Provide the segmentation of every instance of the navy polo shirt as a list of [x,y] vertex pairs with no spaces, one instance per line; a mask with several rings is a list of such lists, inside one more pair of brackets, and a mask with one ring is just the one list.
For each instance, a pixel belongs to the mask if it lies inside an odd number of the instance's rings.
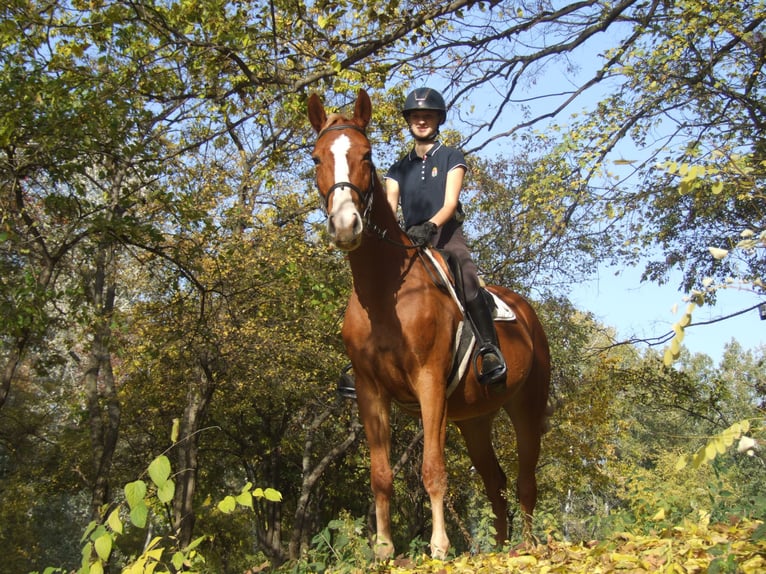
[[461,166],[467,169],[464,156],[460,150],[446,146],[437,141],[422,159],[413,149],[393,165],[385,176],[399,182],[400,202],[405,222],[405,228],[427,221],[443,207],[445,195],[447,175],[451,170]]

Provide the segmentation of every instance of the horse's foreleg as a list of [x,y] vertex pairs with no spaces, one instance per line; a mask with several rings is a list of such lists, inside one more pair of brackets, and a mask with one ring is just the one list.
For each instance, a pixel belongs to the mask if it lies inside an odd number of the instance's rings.
[[492,423],[494,414],[482,417],[458,422],[457,425],[465,441],[469,456],[474,466],[481,477],[495,517],[494,525],[497,533],[496,543],[500,544],[508,538],[507,500],[506,495],[507,479],[497,459],[491,440]]
[[394,555],[394,546],[391,534],[390,519],[390,503],[393,493],[393,475],[390,463],[390,422],[389,418],[390,404],[384,405],[379,402],[360,398],[358,402],[361,418],[363,422],[370,451],[371,488],[373,493],[376,517],[376,534],[374,544],[374,552],[377,559],[382,560],[388,559]]
[[421,406],[424,435],[424,443],[422,473],[423,484],[429,496],[432,510],[432,534],[430,544],[432,557],[438,559],[446,559],[450,543],[447,535],[444,514],[444,499],[447,488],[447,476],[444,455],[446,436],[446,407],[443,396],[439,400],[427,401],[421,401]]
[[374,552],[377,559],[385,561],[394,555],[394,547],[390,527],[390,502],[393,495],[393,476],[387,453],[384,454],[371,448],[371,485],[374,497],[376,518],[376,534],[374,544]]

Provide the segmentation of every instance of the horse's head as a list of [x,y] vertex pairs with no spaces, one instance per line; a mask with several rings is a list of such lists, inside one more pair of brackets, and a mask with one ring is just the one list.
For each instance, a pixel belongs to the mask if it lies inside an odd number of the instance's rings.
[[368,94],[360,89],[351,119],[339,114],[327,115],[320,99],[315,93],[308,99],[308,114],[311,124],[318,135],[312,157],[316,166],[317,183],[328,218],[328,230],[333,241],[338,248],[348,251],[355,249],[361,244],[363,228],[371,206],[375,179],[370,144],[365,134],[365,129],[371,117],[371,104]]

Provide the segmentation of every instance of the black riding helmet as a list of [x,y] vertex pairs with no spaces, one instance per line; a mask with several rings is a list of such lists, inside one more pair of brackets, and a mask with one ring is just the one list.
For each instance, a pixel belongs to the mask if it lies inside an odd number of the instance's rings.
[[438,111],[440,115],[439,125],[443,124],[446,119],[446,107],[444,97],[437,91],[426,87],[413,90],[407,97],[402,112],[403,116],[408,120],[409,113],[416,110],[429,110]]

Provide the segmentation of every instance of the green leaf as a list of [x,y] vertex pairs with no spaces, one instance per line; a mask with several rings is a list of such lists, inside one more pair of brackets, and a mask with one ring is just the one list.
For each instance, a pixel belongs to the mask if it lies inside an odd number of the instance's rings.
[[148,472],[150,477],[155,485],[159,487],[167,481],[171,472],[171,466],[168,458],[164,455],[160,455],[152,461],[153,462],[149,465]]
[[166,480],[164,483],[158,486],[157,495],[159,499],[162,503],[166,503],[170,502],[173,498],[175,491],[175,486],[174,481],[170,480]]
[[80,540],[81,543],[85,542],[90,536],[91,533],[96,529],[97,525],[98,525],[96,521],[91,521],[86,528]]
[[132,508],[130,513],[130,517],[131,523],[140,528],[145,528],[148,515],[148,509],[146,505],[142,499],[141,503]]
[[144,505],[144,498],[146,494],[147,487],[145,482],[141,480],[138,480],[133,482],[126,484],[124,488],[126,499],[130,508],[132,509],[139,504]]
[[183,553],[177,550],[174,554],[171,560],[172,564],[176,570],[180,571],[185,561],[185,557]]
[[203,535],[194,540],[187,546],[185,550],[188,552],[195,549],[196,548],[206,539],[206,535]]

